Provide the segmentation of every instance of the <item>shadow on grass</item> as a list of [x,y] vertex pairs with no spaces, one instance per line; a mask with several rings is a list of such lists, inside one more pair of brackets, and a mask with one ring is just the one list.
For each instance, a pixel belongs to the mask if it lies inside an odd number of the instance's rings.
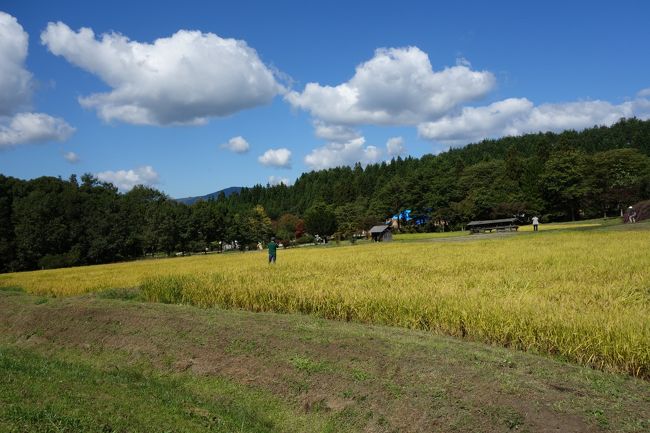
[[24,293],[27,293],[22,287],[18,286],[9,286],[5,287],[0,287],[0,293],[5,293],[8,295],[16,295]]
[[16,286],[8,286],[6,287],[0,287],[0,291],[7,292],[15,292],[24,293],[25,291],[22,287]]
[[108,299],[130,301],[144,301],[141,290],[138,288],[111,288],[96,293],[95,296],[102,299]]

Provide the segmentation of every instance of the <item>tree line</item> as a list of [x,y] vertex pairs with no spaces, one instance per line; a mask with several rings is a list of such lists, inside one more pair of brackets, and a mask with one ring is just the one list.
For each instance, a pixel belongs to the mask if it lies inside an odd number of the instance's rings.
[[543,133],[489,140],[434,155],[402,158],[366,166],[341,167],[305,173],[291,186],[257,185],[226,197],[222,194],[212,200],[183,205],[153,188],[138,186],[126,193],[119,193],[115,187],[88,174],[63,179],[51,177],[23,180],[0,175],[0,272],[50,268],[128,260],[148,255],[217,250],[234,243],[240,248],[254,248],[259,241],[266,242],[273,234],[285,243],[311,242],[314,235],[349,237],[409,208],[412,220],[401,222],[400,230],[439,231],[458,229],[471,220],[518,216],[525,219],[537,214],[545,222],[618,215],[628,205],[650,198],[650,120],[623,119],[610,127],[596,127],[579,132]]

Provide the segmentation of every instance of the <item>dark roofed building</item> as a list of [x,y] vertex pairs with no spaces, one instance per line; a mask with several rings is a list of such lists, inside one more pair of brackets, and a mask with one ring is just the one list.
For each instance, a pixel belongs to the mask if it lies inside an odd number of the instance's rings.
[[467,229],[473,234],[482,232],[503,231],[517,231],[518,227],[517,218],[507,218],[503,219],[480,221],[473,221],[467,224]]
[[390,225],[377,225],[370,228],[370,233],[373,241],[377,242],[382,241],[392,241],[392,233]]

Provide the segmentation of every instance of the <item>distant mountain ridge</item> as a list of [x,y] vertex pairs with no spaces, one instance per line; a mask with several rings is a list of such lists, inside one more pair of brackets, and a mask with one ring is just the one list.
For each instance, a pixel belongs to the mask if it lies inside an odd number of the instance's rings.
[[184,204],[191,205],[196,202],[201,200],[205,200],[216,199],[222,191],[226,197],[227,197],[233,194],[237,194],[241,191],[242,187],[230,187],[222,190],[207,194],[207,195],[191,197],[181,198],[175,199],[176,201]]

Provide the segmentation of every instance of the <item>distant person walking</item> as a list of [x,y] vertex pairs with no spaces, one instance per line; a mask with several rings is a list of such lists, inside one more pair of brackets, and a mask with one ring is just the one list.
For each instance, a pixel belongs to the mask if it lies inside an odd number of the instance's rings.
[[539,218],[536,216],[535,215],[532,219],[533,228],[536,233],[538,230],[539,222]]
[[632,207],[634,206],[629,206],[628,211],[628,222],[631,223],[636,223],[636,215],[637,217],[636,210]]
[[278,246],[275,241],[275,237],[272,237],[270,242],[268,243],[269,263],[274,263],[276,262],[276,258],[277,248]]

